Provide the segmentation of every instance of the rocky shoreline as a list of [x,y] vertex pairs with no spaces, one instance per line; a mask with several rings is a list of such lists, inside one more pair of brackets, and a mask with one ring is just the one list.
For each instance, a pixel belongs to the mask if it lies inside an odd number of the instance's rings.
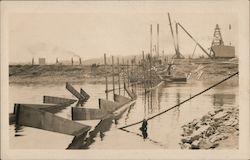
[[[200,119],[199,120],[195,119],[187,124],[182,126],[183,131],[181,140],[180,145],[182,149],[207,149],[220,148],[220,146],[225,146],[229,146],[229,148],[238,149],[239,131],[239,108],[235,106],[219,106],[209,112]],[[229,143],[228,144],[222,144],[224,143]],[[227,149],[225,148],[223,147],[223,149]],[[231,145],[234,144],[234,146]]]

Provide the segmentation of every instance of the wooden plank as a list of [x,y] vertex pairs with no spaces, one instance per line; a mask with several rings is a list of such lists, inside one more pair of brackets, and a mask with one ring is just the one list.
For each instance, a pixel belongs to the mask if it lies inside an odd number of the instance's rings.
[[69,135],[78,136],[90,130],[90,126],[75,122],[55,115],[51,113],[40,110],[33,107],[24,106],[19,104],[15,106],[16,122],[16,124],[31,127],[45,130],[60,133]]
[[45,108],[41,108],[41,110],[46,111],[52,113],[56,113],[62,110],[71,105],[71,103],[61,103],[63,104],[59,104]]
[[146,88],[146,92],[150,92],[150,91],[154,90],[164,84],[164,81],[162,81],[155,86],[151,88],[147,89]]
[[87,101],[90,97],[89,93],[88,95],[81,87],[80,92],[80,93],[85,99],[83,100]]
[[50,96],[43,96],[43,103],[58,104],[67,103],[71,103],[71,104],[77,101],[77,100],[65,98]]
[[130,83],[130,79],[129,66],[129,60],[127,60],[127,78],[128,86]]
[[128,88],[126,84],[124,84],[124,88],[130,97],[132,99],[136,99],[136,95]]
[[98,109],[88,108],[76,107],[72,107],[72,120],[103,120],[112,117],[116,118],[115,117],[119,116],[125,112],[131,105],[135,103],[135,101],[129,101],[129,102],[120,106],[119,106],[112,111],[108,111],[105,109]]
[[71,105],[71,103],[62,103],[64,104],[59,104],[55,105],[51,104],[15,104],[15,105],[14,108],[14,113],[11,113],[9,115],[9,125],[11,125],[15,123],[15,116],[17,115],[13,114],[15,113],[15,108],[16,108],[15,106],[22,105],[22,106],[31,107],[35,109],[40,109],[40,110],[49,112],[54,114]]
[[77,107],[72,107],[72,120],[98,120],[103,119],[106,115],[107,117],[108,112],[106,110],[100,109],[87,108]]
[[119,116],[122,115],[132,104],[133,106],[136,101],[134,100],[132,101],[131,101],[125,104],[121,107],[115,111],[114,110],[113,114],[115,118],[121,117]]
[[83,95],[80,94],[72,85],[67,82],[66,83],[66,89],[72,93],[75,97],[82,101],[84,101],[85,97],[84,99]]
[[115,94],[114,99],[115,97],[116,102],[110,101],[103,99],[99,99],[99,109],[88,108],[74,107],[72,109],[72,120],[89,120],[106,119],[112,117],[114,117],[120,115],[125,112],[128,107],[133,103],[135,103],[135,101],[131,101],[131,99],[125,97],[120,95]]
[[35,109],[38,109],[52,113],[55,113],[71,105],[71,103],[64,103],[62,104],[15,104],[15,106],[18,105],[26,106],[27,107],[31,107]]
[[131,101],[131,99],[127,98],[127,97],[115,94],[114,95],[114,101],[120,103],[121,104],[125,104]]
[[116,102],[110,101],[103,99],[99,99],[99,109],[102,109],[107,111],[108,112],[112,112],[118,108],[119,108],[120,105],[121,107],[121,104]]

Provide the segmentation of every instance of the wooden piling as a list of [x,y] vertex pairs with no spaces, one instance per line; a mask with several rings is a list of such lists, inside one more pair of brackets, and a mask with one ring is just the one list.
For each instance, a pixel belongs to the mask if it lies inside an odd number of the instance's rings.
[[157,47],[156,52],[157,54],[157,58],[159,58],[159,24],[157,24]]
[[134,80],[134,58],[132,58],[131,63],[131,73],[130,71],[131,74],[132,82],[131,86],[133,86]]
[[114,58],[112,55],[112,77],[113,91],[113,96],[115,93],[115,81],[114,68]]
[[145,70],[146,84],[146,88],[148,88],[148,86],[149,82],[148,84],[149,78],[149,71],[148,67],[149,69],[148,65],[149,59],[149,54],[147,54],[146,58],[145,67],[146,72]]
[[127,93],[132,100],[135,100],[137,97],[134,92],[133,92],[128,88],[126,84],[124,84],[124,87]]
[[90,97],[90,95],[86,93],[88,92],[84,91],[81,87],[80,92],[80,94],[84,96],[85,97],[85,101],[87,101]]
[[107,65],[106,52],[104,55],[104,59],[105,73],[105,80],[106,88],[105,92],[106,96],[106,100],[108,100],[108,76]]
[[[126,83],[125,72],[125,65],[124,58],[122,59],[123,69],[123,83],[125,84]],[[124,90],[124,94],[123,94],[125,97],[125,89],[122,90]]]
[[152,56],[150,54],[149,59],[149,67],[150,71],[149,69],[150,77],[150,87],[152,87],[152,70],[151,72],[152,64]]
[[152,23],[150,26],[150,55],[152,55]]
[[70,83],[66,82],[66,89],[69,91],[76,97],[80,100],[82,101],[86,98],[78,92]]
[[127,80],[128,78],[127,82],[128,80],[127,86],[129,86],[130,82],[129,83],[130,79],[129,68],[129,60],[127,60]]
[[175,24],[176,28],[176,46],[177,54],[177,58],[180,58],[179,43],[178,32],[178,23]]
[[120,81],[120,70],[119,57],[117,59],[118,73],[118,82],[119,92],[119,96],[120,94],[120,88],[121,90]]
[[142,66],[143,80],[143,85],[145,89],[145,62],[144,51],[142,51]]

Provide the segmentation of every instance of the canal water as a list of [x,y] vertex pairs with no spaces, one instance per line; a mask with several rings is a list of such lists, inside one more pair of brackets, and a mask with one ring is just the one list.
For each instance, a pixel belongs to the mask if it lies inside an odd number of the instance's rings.
[[[14,149],[70,149],[74,148],[79,149],[178,149],[182,131],[181,126],[195,119],[199,119],[210,110],[218,106],[238,106],[238,86],[234,86],[222,84],[166,113],[153,119],[148,122],[146,134],[140,131],[141,124],[140,124],[121,130],[117,128],[139,121],[156,114],[169,108],[210,86],[197,81],[182,84],[168,83],[147,94],[141,86],[134,87],[138,97],[135,104],[130,106],[126,112],[116,121],[109,119],[101,121],[97,120],[87,121],[77,121],[92,126],[91,131],[81,137],[75,137],[58,133],[46,131],[29,127],[22,126],[18,128],[11,124],[9,129],[10,135],[10,147]],[[9,113],[13,112],[14,103],[22,103],[41,104],[43,99],[43,95],[55,96],[69,98],[75,98],[66,90],[65,85],[26,85],[10,84]],[[105,98],[104,90],[106,85],[98,83],[84,84],[72,84],[77,89],[83,88],[91,97],[84,106],[87,108],[98,108],[98,98]],[[57,115],[71,120],[71,107],[67,107],[55,115]],[[123,90],[119,94],[127,96]],[[108,98],[112,99],[111,92]]]

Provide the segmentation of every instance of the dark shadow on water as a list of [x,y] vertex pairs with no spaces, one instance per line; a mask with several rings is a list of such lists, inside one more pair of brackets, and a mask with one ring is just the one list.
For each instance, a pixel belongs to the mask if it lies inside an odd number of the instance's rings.
[[24,135],[19,134],[15,134],[15,137],[24,136]]
[[103,140],[105,136],[105,132],[109,131],[113,122],[113,117],[110,118],[106,119],[100,121],[95,128],[95,129],[89,132],[89,136],[87,138],[87,132],[80,136],[74,138],[72,142],[67,148],[68,149],[89,149],[89,146],[95,142],[95,139],[99,133],[100,135],[101,140]]
[[[120,115],[119,115],[115,117],[112,116],[106,119],[100,120],[100,122],[95,126],[94,130],[93,130],[89,132],[83,133],[82,135],[74,137],[74,138],[67,148],[68,149],[89,149],[89,146],[95,142],[95,138],[99,135],[102,142],[104,140],[105,136],[105,132],[109,131],[113,123],[118,124],[118,121],[121,117],[126,110],[124,110],[124,112],[121,112]],[[128,109],[128,113],[126,114],[126,118],[128,118],[131,110],[133,108],[134,104],[132,104]]]
[[235,103],[236,95],[234,94],[214,94],[213,97],[213,102],[214,106],[218,106],[229,105],[234,105]]

